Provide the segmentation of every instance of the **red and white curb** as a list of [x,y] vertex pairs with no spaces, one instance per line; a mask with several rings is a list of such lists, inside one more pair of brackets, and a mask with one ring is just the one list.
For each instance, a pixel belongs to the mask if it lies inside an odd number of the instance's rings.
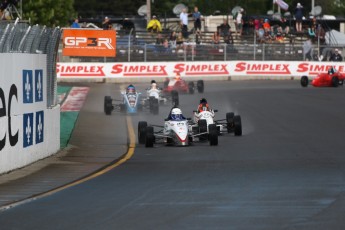
[[74,111],[80,111],[86,99],[86,97],[89,91],[89,87],[73,87],[69,93],[66,99],[61,107],[61,111],[63,112]]

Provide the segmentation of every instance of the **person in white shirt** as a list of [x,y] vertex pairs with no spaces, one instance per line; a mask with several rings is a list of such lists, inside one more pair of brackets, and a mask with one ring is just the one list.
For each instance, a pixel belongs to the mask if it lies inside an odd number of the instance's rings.
[[184,38],[188,38],[188,15],[187,10],[185,7],[180,14],[181,25],[182,29],[182,33]]
[[242,35],[243,25],[243,18],[242,20],[243,14],[243,10],[244,12],[243,8],[241,8],[238,13],[236,17],[236,27],[237,33],[240,37]]

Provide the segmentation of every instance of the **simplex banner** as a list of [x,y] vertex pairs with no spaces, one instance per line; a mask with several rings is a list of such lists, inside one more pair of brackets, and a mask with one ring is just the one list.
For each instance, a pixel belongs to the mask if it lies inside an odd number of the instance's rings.
[[297,62],[275,61],[229,61],[225,62],[140,62],[118,63],[57,63],[57,74],[58,78],[117,78],[140,77],[174,77],[178,72],[181,76],[192,77],[210,77],[215,76],[219,77],[228,76],[265,76],[300,77],[304,75],[309,76],[315,76],[320,72],[326,72],[332,66],[336,68],[341,72],[345,72],[345,63],[327,62]]

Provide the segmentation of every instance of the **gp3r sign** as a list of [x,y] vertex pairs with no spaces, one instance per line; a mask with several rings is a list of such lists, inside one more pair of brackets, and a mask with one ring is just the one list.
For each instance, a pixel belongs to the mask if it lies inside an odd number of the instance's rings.
[[94,30],[72,29],[64,29],[63,34],[63,56],[82,56],[105,57],[115,57],[116,53],[116,30]]

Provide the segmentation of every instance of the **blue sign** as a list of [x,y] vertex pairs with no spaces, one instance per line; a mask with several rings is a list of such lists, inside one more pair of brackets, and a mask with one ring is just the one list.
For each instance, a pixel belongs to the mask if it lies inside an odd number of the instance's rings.
[[25,148],[29,146],[33,145],[33,136],[34,128],[33,117],[33,113],[28,113],[23,115],[23,147]]
[[43,70],[41,69],[37,69],[39,70],[35,70],[35,101],[38,102],[42,102],[43,100]]
[[41,143],[44,141],[44,111],[40,111],[36,112],[36,114],[36,144]]
[[33,103],[33,71],[31,70],[23,70],[22,83],[23,81],[23,103],[25,104],[29,103]]

